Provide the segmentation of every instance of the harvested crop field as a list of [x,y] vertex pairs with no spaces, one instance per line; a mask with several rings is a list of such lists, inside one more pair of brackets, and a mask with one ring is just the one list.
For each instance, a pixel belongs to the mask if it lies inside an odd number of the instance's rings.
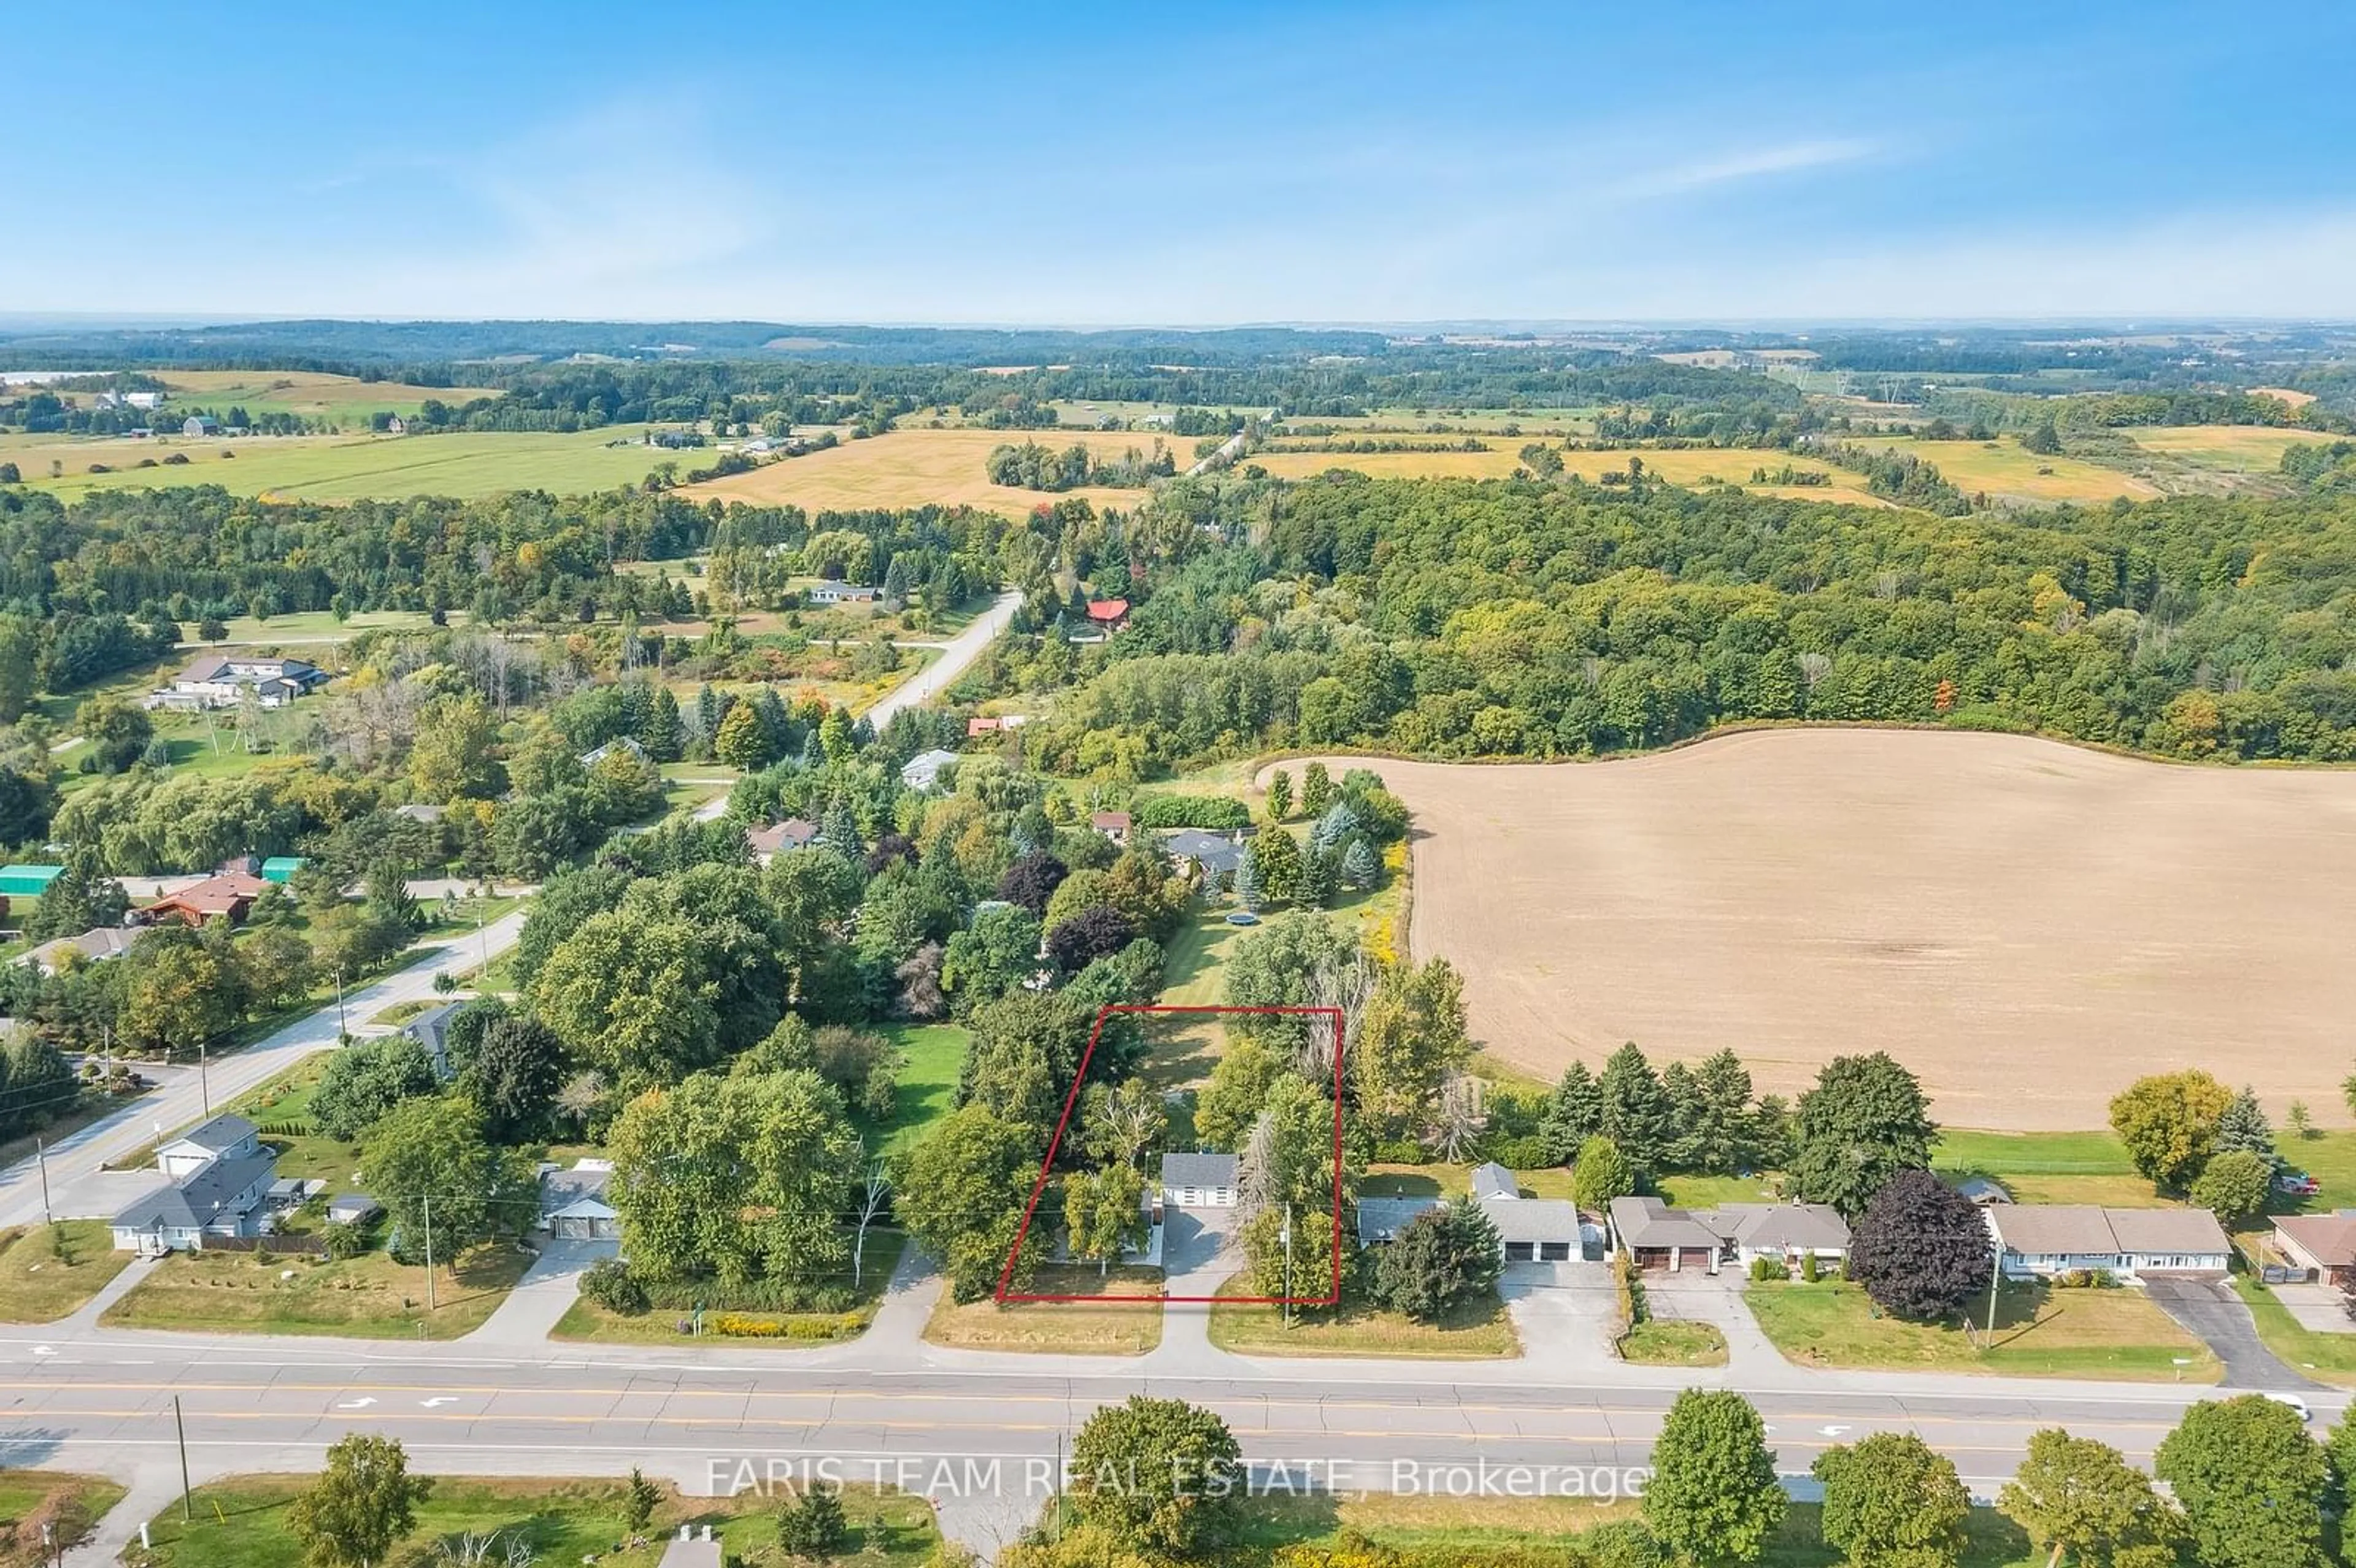
[[[985,462],[993,447],[1033,441],[1060,450],[1083,442],[1098,458],[1116,459],[1129,447],[1151,454],[1156,437],[1152,432],[1035,432],[960,429],[905,429],[767,464],[753,472],[685,487],[682,496],[763,505],[796,505],[809,511],[913,507],[928,504],[970,506],[1013,515],[1067,497],[1087,497],[1093,505],[1133,507],[1143,498],[1144,491],[1093,487],[1052,493],[993,485],[985,475]],[[1194,462],[1191,439],[1175,443],[1181,472]]]
[[[1563,453],[1567,471],[1598,484],[1603,473],[1625,471],[1630,456],[1642,460],[1646,473],[1665,483],[1692,487],[1711,481],[1739,485],[1751,493],[1802,499],[1885,507],[1890,504],[1864,491],[1862,477],[1822,462],[1768,449],[1687,449],[1573,451]],[[1430,450],[1362,453],[1295,449],[1258,452],[1246,460],[1281,478],[1301,479],[1338,469],[1385,478],[1466,477],[1504,479],[1522,464],[1518,452],[1524,441],[1492,435],[1488,452]],[[1829,485],[1784,486],[1750,482],[1753,469],[1763,467],[1772,474],[1787,467],[1829,475]]]
[[1735,735],[1652,756],[1587,764],[1480,766],[1383,761],[1375,766],[1416,814],[1411,942],[1416,955],[1445,955],[1464,972],[1474,1034],[1499,1056],[1547,1077],[1633,1038],[1660,1060],[1737,1050],[1767,1091],[1794,1092],[1830,1056],[1885,1048],[1923,1078],[1943,1123],[1996,1129],[2050,1130],[2102,1125],[2110,1096],[2138,1073],[2197,1065],[2257,1089],[2278,1116],[2294,1096],[2324,1119],[2341,1119],[2340,1081],[2356,1064],[2356,972],[2346,947],[2356,923],[2356,773],[2169,767],[2020,737],[1928,731],[1799,729]]

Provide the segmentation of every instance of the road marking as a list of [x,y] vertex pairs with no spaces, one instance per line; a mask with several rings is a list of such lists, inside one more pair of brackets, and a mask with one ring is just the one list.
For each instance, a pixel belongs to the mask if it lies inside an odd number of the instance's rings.
[[374,1397],[365,1397],[340,1402],[337,1408],[344,1410],[363,1410],[379,1403]]
[[445,1403],[457,1403],[457,1396],[432,1396],[420,1402],[423,1408],[434,1409]]
[[1831,1438],[1837,1438],[1843,1434],[1852,1429],[1848,1424],[1828,1424],[1818,1428],[1820,1435]]

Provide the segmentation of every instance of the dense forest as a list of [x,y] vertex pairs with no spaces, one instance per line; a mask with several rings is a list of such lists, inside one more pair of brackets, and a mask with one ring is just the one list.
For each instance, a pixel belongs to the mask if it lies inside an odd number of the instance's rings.
[[1087,565],[1107,579],[1144,564],[1148,581],[1130,626],[1105,647],[1071,647],[1050,631],[1008,648],[1001,679],[1059,691],[1050,717],[1025,733],[1031,754],[1062,769],[1142,776],[1200,757],[1281,744],[1358,744],[1441,756],[1581,754],[1663,744],[1740,720],[1898,720],[2033,730],[2182,757],[2340,760],[2356,756],[2356,515],[2340,495],[2285,500],[2181,499],[2007,517],[1835,507],[1733,494],[1514,481],[1380,481],[1338,474],[1300,485],[1173,485]]

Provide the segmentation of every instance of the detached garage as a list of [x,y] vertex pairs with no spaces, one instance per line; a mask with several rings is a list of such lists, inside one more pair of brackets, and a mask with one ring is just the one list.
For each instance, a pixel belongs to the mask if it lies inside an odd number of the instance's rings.
[[619,1239],[618,1215],[606,1199],[613,1170],[609,1161],[584,1157],[571,1170],[546,1169],[541,1176],[541,1224],[554,1240],[594,1241]]
[[1228,1154],[1165,1154],[1160,1167],[1162,1204],[1183,1208],[1233,1208],[1237,1200],[1237,1157]]

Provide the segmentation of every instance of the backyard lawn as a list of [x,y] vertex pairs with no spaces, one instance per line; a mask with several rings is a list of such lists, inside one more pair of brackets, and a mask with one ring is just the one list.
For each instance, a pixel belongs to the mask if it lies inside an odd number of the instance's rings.
[[[964,1349],[1065,1354],[1141,1355],[1156,1349],[1162,1338],[1163,1307],[1155,1302],[1040,1302],[1000,1306],[991,1298],[958,1306],[945,1289],[925,1329],[923,1338],[934,1344]],[[1159,1294],[1163,1285],[1159,1269],[1116,1268],[1104,1279],[1094,1267],[1045,1265],[1035,1270],[1029,1292],[1086,1296]]]
[[891,1117],[878,1125],[858,1118],[861,1131],[867,1136],[872,1148],[888,1154],[914,1142],[934,1121],[949,1114],[970,1036],[963,1027],[952,1024],[902,1024],[884,1026],[882,1031],[905,1058],[896,1080]]
[[[1751,1284],[1744,1297],[1763,1332],[1788,1359],[1804,1365],[1867,1369],[1963,1371],[2030,1376],[2062,1376],[2207,1382],[2220,1375],[2214,1358],[2137,1289],[2059,1289],[2008,1284],[2000,1296],[1995,1335],[1984,1349],[1959,1327],[1909,1323],[1881,1314],[1860,1287],[1847,1282]],[[1974,1309],[1975,1324],[1986,1322],[1984,1296]]]
[[2251,1309],[2261,1341],[2286,1363],[2321,1381],[2343,1386],[2356,1386],[2356,1333],[2320,1333],[2303,1327],[2274,1293],[2250,1275],[2236,1275],[2231,1284]]
[[[711,1523],[733,1559],[759,1563],[779,1560],[776,1534],[777,1499],[752,1489],[733,1498],[686,1498],[671,1493],[656,1511],[644,1542],[616,1549],[623,1529],[623,1484],[619,1479],[487,1480],[432,1477],[425,1498],[415,1509],[414,1529],[393,1548],[389,1560],[400,1568],[436,1562],[436,1545],[464,1535],[500,1537],[488,1562],[502,1562],[508,1538],[527,1541],[532,1560],[550,1564],[596,1563],[606,1568],[654,1568],[680,1523]],[[286,1523],[287,1507],[310,1481],[301,1476],[252,1476],[229,1478],[196,1488],[194,1521],[186,1521],[177,1502],[149,1523],[152,1548],[143,1560],[161,1568],[303,1568],[305,1553]],[[916,1564],[929,1560],[940,1541],[930,1507],[921,1497],[847,1487],[841,1499],[852,1532],[841,1551],[821,1561]]]
[[0,1323],[47,1323],[70,1315],[118,1275],[134,1255],[129,1252],[113,1250],[111,1228],[105,1221],[79,1219],[46,1225],[19,1227],[0,1235]]
[[530,1253],[510,1246],[486,1244],[462,1255],[455,1266],[437,1263],[434,1272],[435,1310],[427,1313],[425,1269],[399,1264],[380,1251],[337,1262],[317,1257],[213,1250],[173,1254],[102,1317],[109,1327],[215,1331],[452,1339],[477,1328],[491,1315],[531,1261]]

